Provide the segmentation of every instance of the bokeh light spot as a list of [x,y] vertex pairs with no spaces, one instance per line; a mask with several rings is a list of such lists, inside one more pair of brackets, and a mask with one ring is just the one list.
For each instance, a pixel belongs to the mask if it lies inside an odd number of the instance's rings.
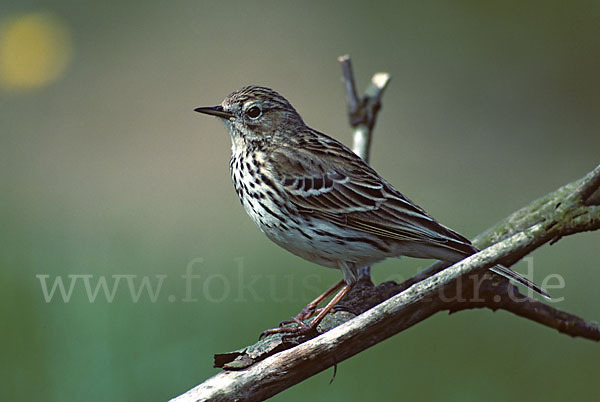
[[53,82],[63,74],[71,58],[72,49],[70,35],[66,25],[57,17],[48,13],[30,13],[25,15],[10,17],[0,23],[0,88],[8,90],[19,90],[40,88]]

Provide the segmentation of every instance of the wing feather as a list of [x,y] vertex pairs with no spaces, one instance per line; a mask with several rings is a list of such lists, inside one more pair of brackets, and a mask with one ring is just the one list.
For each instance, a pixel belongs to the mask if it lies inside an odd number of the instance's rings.
[[404,241],[416,241],[451,249],[467,255],[472,254],[474,249],[469,240],[439,223],[380,177],[375,171],[343,145],[332,139],[324,146],[309,139],[300,146],[281,147],[270,154],[276,179],[286,192],[288,197],[300,212],[321,218],[337,225],[346,227],[391,240]]

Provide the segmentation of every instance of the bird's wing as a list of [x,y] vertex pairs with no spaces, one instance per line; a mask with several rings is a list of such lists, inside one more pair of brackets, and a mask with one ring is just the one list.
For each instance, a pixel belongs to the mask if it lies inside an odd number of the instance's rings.
[[384,180],[361,159],[345,146],[333,139],[319,136],[318,140],[309,138],[297,146],[282,147],[272,151],[270,155],[274,175],[290,200],[301,213],[315,216],[339,225],[392,240],[403,241],[417,241],[455,250],[464,255],[471,255],[475,250],[468,239],[440,224],[422,209],[408,199]]
[[[372,234],[382,238],[399,241],[414,241],[435,247],[452,250],[465,257],[478,251],[468,239],[439,223],[418,206],[408,199],[384,180],[360,158],[342,144],[328,137],[319,135],[318,141],[315,136],[294,147],[283,147],[272,152],[271,157],[273,172],[282,189],[301,213],[320,218],[341,226]],[[491,270],[507,278],[522,284],[547,298],[551,298],[545,290],[520,274],[502,265],[495,265]]]

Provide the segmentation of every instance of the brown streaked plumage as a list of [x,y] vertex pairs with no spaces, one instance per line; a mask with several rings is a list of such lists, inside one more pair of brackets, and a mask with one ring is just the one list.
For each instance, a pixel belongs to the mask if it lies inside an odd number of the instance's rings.
[[[194,109],[199,112],[219,117],[223,120],[232,140],[232,154],[230,169],[236,191],[245,210],[264,233],[277,244],[295,254],[323,266],[341,269],[344,279],[307,306],[292,320],[298,323],[298,327],[283,327],[265,332],[300,332],[315,328],[318,323],[358,280],[358,267],[369,265],[390,257],[406,256],[456,262],[476,252],[468,239],[439,223],[377,174],[370,166],[348,148],[336,140],[307,126],[289,102],[275,91],[265,87],[247,86],[229,95],[220,106]],[[492,270],[524,285],[547,297],[545,291],[521,275],[503,266],[495,266]],[[314,314],[318,304],[339,288],[343,288],[308,326],[301,322]]]

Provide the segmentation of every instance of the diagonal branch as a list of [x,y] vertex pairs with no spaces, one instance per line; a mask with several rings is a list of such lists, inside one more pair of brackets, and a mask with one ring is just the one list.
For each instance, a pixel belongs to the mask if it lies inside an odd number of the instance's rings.
[[[537,246],[541,239],[552,239],[562,227],[553,219],[546,219],[416,283],[358,316],[313,339],[287,350],[272,354],[240,371],[226,371],[216,375],[174,400],[181,401],[212,400],[216,401],[236,399],[259,401],[269,397],[410,327],[442,310],[457,311],[472,308],[504,309],[556,329],[567,334],[600,341],[600,328],[577,317],[520,294],[516,288],[503,278],[492,276],[482,270]],[[580,230],[592,230],[600,228],[600,209],[595,207],[587,213],[587,224],[578,224]],[[256,351],[250,347],[236,354],[251,360]],[[277,343],[277,339],[268,338],[263,351]],[[466,288],[466,291],[452,294],[452,289]],[[469,274],[484,275],[484,277],[468,278]],[[477,284],[467,289],[464,282]],[[347,313],[337,312],[337,316],[347,317]]]

